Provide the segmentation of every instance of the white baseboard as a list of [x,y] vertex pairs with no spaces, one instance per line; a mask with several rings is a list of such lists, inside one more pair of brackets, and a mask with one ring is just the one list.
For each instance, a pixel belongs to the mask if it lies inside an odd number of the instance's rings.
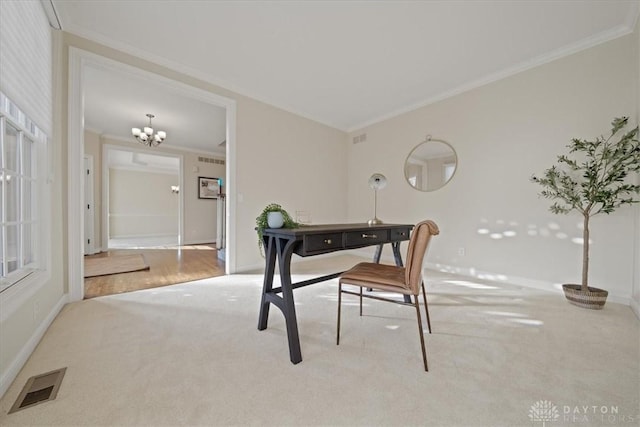
[[216,239],[217,238],[213,237],[207,239],[207,238],[195,240],[186,240],[182,242],[182,245],[191,245],[210,244],[214,244],[216,243]]
[[68,301],[68,294],[64,294],[36,329],[31,337],[25,344],[15,358],[10,364],[7,370],[3,372],[0,378],[0,398],[4,395],[19,373],[22,368],[26,363],[47,330],[62,308]]

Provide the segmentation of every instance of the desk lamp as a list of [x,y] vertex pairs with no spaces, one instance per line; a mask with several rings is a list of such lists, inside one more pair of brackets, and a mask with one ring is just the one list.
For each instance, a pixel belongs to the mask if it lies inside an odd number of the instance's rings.
[[375,225],[384,223],[379,219],[377,217],[377,191],[385,187],[387,183],[387,179],[383,174],[375,173],[369,178],[368,183],[369,187],[374,190],[374,218],[368,221],[368,225]]

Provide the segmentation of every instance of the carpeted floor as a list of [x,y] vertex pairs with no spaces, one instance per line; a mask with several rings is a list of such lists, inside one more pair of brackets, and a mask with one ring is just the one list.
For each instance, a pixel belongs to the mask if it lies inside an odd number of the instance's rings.
[[[267,331],[256,330],[262,274],[235,275],[93,299],[67,305],[54,322],[12,386],[0,402],[0,425],[156,425],[343,425],[528,426],[548,426],[637,425],[640,418],[640,323],[629,307],[609,302],[603,311],[589,311],[568,305],[562,295],[428,271],[427,278],[433,334],[426,336],[430,373],[423,372],[413,309],[366,299],[365,316],[359,318],[356,298],[344,301],[341,346],[335,346],[337,280],[298,289],[295,294],[303,360],[298,366],[290,363],[282,314],[273,306]],[[68,369],[56,400],[6,416],[27,377],[67,365]],[[334,256],[319,263],[294,265],[298,281],[316,273],[334,271],[361,259]],[[530,417],[543,400],[553,405],[536,420]]]

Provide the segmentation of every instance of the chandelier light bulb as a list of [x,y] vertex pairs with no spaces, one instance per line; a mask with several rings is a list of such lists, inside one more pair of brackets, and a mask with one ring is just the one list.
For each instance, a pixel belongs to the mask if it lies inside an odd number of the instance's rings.
[[132,134],[138,142],[150,147],[155,147],[162,143],[166,137],[166,131],[159,131],[154,134],[154,130],[152,126],[152,120],[155,116],[149,113],[145,115],[149,118],[149,124],[142,129],[138,128],[132,128],[131,130]]

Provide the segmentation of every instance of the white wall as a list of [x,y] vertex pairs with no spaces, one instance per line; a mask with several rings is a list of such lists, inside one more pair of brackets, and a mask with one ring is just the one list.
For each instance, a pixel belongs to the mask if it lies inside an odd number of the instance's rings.
[[[349,147],[349,221],[360,221],[371,217],[372,195],[366,181],[373,172],[385,173],[390,184],[378,194],[378,217],[389,222],[412,222],[431,217],[440,227],[441,233],[434,241],[427,259],[432,265],[475,276],[488,272],[495,279],[553,288],[555,284],[580,282],[582,246],[572,243],[571,238],[581,237],[580,215],[557,216],[548,211],[549,201],[537,197],[540,187],[529,182],[530,176],[552,166],[572,137],[590,138],[608,132],[612,118],[625,115],[636,117],[635,67],[633,49],[637,49],[637,40],[630,35],[618,39],[356,131],[352,135],[367,133],[367,141]],[[591,229],[592,242],[590,284],[608,289],[614,299],[630,302],[635,261],[632,252],[639,235],[634,223],[635,211],[627,206],[610,216],[593,217]],[[451,182],[436,192],[424,193],[411,189],[403,177],[403,167],[406,156],[427,135],[448,141],[458,153],[458,168]],[[477,232],[485,227],[493,233],[514,231],[517,235],[496,240]],[[460,248],[464,248],[465,256],[458,255]]]
[[171,192],[171,187],[180,184],[179,174],[157,173],[109,168],[109,238],[118,238],[168,236],[179,236],[179,194]]

